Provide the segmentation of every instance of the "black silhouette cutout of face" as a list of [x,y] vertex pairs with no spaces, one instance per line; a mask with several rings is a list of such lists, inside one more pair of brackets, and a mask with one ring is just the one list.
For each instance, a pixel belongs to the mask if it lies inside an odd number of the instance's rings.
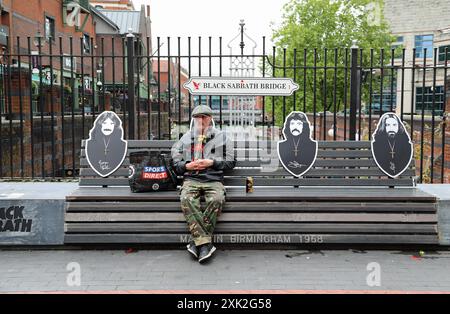
[[102,122],[101,129],[102,133],[106,136],[108,136],[112,134],[115,126],[113,121],[109,117]]
[[293,119],[290,122],[290,131],[293,136],[299,136],[303,131],[303,123],[301,120]]
[[397,120],[394,118],[389,117],[389,118],[386,119],[385,125],[386,129],[386,132],[390,138],[394,138],[397,134],[399,130],[399,126]]
[[283,126],[282,133],[285,138],[293,137],[298,137],[300,136],[306,138],[310,138],[310,126],[308,122],[307,117],[304,113],[300,112],[295,112],[290,114],[289,114]]
[[302,112],[291,112],[286,118],[284,123],[282,132],[284,137],[284,140],[278,142],[278,149],[277,151],[279,159],[286,171],[295,176],[296,177],[300,177],[310,169],[314,163],[317,156],[318,143],[311,136],[310,124],[306,115]]

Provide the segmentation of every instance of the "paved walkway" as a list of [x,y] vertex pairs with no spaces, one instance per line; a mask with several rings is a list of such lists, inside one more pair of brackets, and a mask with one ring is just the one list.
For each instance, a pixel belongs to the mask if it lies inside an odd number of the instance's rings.
[[97,291],[144,292],[150,290],[167,290],[178,292],[232,290],[237,292],[248,289],[256,291],[267,290],[278,292],[285,290],[292,292],[391,292],[395,293],[421,291],[438,292],[450,292],[450,251],[426,252],[421,258],[417,252],[399,251],[371,251],[337,250],[311,251],[289,250],[223,250],[219,249],[210,263],[201,265],[190,257],[187,252],[180,250],[148,250],[129,252],[123,250],[111,251],[90,250],[82,251],[60,251],[42,250],[22,251],[0,250],[2,269],[0,273],[0,292],[50,291]]

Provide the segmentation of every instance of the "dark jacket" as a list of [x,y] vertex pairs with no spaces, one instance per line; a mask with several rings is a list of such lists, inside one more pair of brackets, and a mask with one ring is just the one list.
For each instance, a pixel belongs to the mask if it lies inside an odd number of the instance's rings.
[[210,128],[206,135],[205,143],[203,153],[203,159],[211,159],[214,161],[213,166],[201,171],[186,171],[186,164],[192,161],[193,147],[195,140],[190,130],[172,147],[171,152],[174,164],[174,168],[178,175],[183,175],[185,180],[188,178],[196,181],[205,182],[218,181],[223,182],[224,172],[232,170],[236,164],[236,159],[234,155],[234,144],[227,136],[225,132],[218,130],[214,128]]

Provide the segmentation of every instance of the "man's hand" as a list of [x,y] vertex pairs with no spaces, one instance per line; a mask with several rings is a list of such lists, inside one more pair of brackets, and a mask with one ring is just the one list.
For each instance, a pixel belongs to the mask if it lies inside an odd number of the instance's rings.
[[199,170],[203,170],[213,166],[213,160],[209,159],[200,159],[198,160],[197,161]]
[[191,162],[187,163],[186,165],[186,169],[189,171],[197,171],[206,169],[212,166],[213,164],[213,160],[207,159],[198,159],[198,160]]
[[198,167],[197,161],[192,161],[194,162],[190,162],[186,164],[186,170],[191,171],[197,170],[197,165]]

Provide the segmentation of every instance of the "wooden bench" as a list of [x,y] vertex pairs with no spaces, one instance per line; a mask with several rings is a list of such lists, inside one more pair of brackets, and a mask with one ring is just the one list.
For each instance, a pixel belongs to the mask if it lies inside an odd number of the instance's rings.
[[[376,166],[370,150],[370,141],[321,141],[319,145],[318,157],[314,165],[303,178],[294,178],[277,163],[274,172],[260,171],[268,166],[267,154],[276,154],[276,142],[235,142],[235,150],[238,160],[236,168],[225,176],[225,184],[227,188],[227,201],[216,227],[215,243],[281,243],[300,244],[304,243],[393,244],[438,244],[436,205],[436,197],[416,189],[414,181],[415,176],[414,161],[403,175],[395,179],[387,178]],[[127,178],[129,161],[128,156],[122,167],[109,178],[100,178],[89,167],[85,157],[83,140],[82,145],[79,188],[71,195],[66,197],[65,244],[148,243],[183,243],[189,241],[189,233],[179,205],[179,191],[135,194],[130,192]],[[173,141],[128,141],[128,153],[143,150],[170,152]],[[245,179],[248,175],[254,178],[254,193],[245,194]]]

